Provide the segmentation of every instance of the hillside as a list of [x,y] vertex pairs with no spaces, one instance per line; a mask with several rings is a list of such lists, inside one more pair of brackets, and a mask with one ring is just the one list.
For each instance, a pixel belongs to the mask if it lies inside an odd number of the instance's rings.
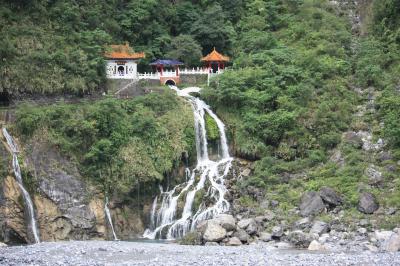
[[[51,240],[98,238],[110,237],[101,205],[109,195],[117,233],[127,240],[162,221],[169,226],[175,216],[194,213],[219,201],[215,195],[217,190],[234,218],[232,233],[212,242],[226,244],[236,236],[240,244],[262,239],[288,241],[298,247],[308,247],[313,237],[322,243],[322,235],[328,233],[335,247],[343,245],[372,250],[384,247],[372,234],[388,229],[397,236],[400,222],[400,102],[399,78],[400,62],[399,16],[400,4],[393,0],[329,1],[325,0],[183,1],[89,1],[2,1],[0,5],[0,58],[0,100],[23,99],[32,95],[100,95],[106,83],[103,56],[105,45],[128,42],[138,51],[144,51],[147,57],[138,64],[142,71],[149,70],[148,61],[161,57],[174,57],[193,67],[200,64],[199,59],[215,47],[232,58],[228,69],[195,95],[177,95],[167,88],[132,99],[120,100],[106,96],[99,100],[75,103],[35,104],[16,104],[14,118],[7,126],[22,147],[23,178],[34,198],[43,230],[49,218],[64,217],[44,235]],[[63,191],[63,182],[70,178],[85,187],[86,193],[73,194],[85,208],[85,216],[90,222],[89,228],[81,228],[85,221],[75,222],[74,217],[80,215],[59,203],[49,204],[47,200],[55,195],[42,184],[50,180],[58,192]],[[9,170],[0,171],[3,191],[0,195],[0,202],[11,202],[15,212],[15,242],[30,242],[23,225],[23,207]],[[189,233],[182,243],[206,243],[203,233]],[[294,240],[292,233],[300,231],[308,236],[307,241]],[[1,166],[11,162],[6,150],[1,150]],[[245,230],[238,225],[244,221],[254,225],[254,230]],[[322,223],[325,227],[313,236],[310,228]],[[207,188],[193,185],[208,176]],[[230,153],[221,156],[221,148],[228,143]],[[48,206],[58,210],[50,213],[42,212]],[[68,193],[81,185],[65,186]],[[155,233],[165,238],[168,228]],[[189,197],[194,207],[186,208]],[[163,211],[172,217],[161,219]],[[217,189],[221,183],[228,191]],[[168,211],[173,202],[175,210]]]

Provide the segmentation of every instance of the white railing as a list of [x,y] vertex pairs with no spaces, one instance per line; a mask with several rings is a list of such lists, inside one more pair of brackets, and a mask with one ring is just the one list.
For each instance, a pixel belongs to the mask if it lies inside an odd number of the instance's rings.
[[[207,68],[201,68],[197,67],[199,68],[195,68],[189,69],[187,68],[178,70],[179,75],[208,75],[208,79],[224,72],[224,71],[225,70],[221,69],[215,73],[211,72],[211,70]],[[162,77],[177,77],[176,71],[174,70],[164,70],[162,74],[162,76],[160,72],[151,73],[153,72],[138,73],[138,79],[154,79],[156,80],[161,78]]]

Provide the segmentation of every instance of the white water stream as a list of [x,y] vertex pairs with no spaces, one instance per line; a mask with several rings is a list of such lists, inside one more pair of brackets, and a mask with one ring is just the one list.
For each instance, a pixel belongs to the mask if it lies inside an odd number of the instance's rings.
[[[187,233],[195,228],[198,223],[204,220],[210,219],[221,213],[227,212],[230,207],[229,203],[224,197],[227,190],[224,184],[224,179],[230,170],[232,159],[229,154],[228,146],[225,131],[225,127],[221,120],[216,116],[205,102],[189,94],[197,91],[198,92],[202,89],[194,87],[180,90],[174,86],[170,86],[180,97],[184,97],[192,106],[194,117],[197,157],[197,165],[192,171],[186,170],[187,176],[190,176],[185,183],[176,186],[170,191],[165,192],[161,191],[161,204],[157,211],[157,196],[154,201],[151,212],[151,219],[150,228],[145,231],[144,237],[152,239],[165,237],[169,239],[181,238]],[[206,127],[205,124],[205,114],[207,114],[215,121],[218,127],[220,138],[220,146],[221,148],[216,161],[209,159]],[[197,212],[193,213],[195,197],[199,191],[204,189],[208,179],[209,184],[206,196],[214,202],[210,207],[203,202],[198,207]],[[178,200],[185,195],[183,211],[180,217],[176,217]],[[200,177],[196,184],[196,176]]]
[[108,202],[108,197],[106,197],[106,200],[104,208],[108,222],[112,230],[114,240],[117,241],[119,240],[116,235],[113,224],[109,208],[108,209],[109,200]]
[[28,213],[29,219],[29,223],[28,227],[31,229],[34,239],[35,244],[40,242],[40,241],[34,210],[33,204],[30,196],[28,192],[25,188],[23,182],[20,167],[18,160],[18,152],[19,154],[18,148],[16,144],[11,136],[8,132],[6,128],[2,129],[3,134],[12,153],[13,157],[13,170],[18,184],[21,190]]

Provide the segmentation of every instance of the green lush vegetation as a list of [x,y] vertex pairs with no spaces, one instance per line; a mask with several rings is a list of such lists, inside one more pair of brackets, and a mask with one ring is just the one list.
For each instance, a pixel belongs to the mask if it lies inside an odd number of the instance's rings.
[[45,107],[23,106],[17,112],[16,129],[26,140],[40,135],[39,140],[46,141],[58,148],[64,155],[77,162],[82,173],[108,192],[116,191],[127,192],[138,185],[148,184],[151,189],[153,184],[162,181],[180,162],[183,152],[193,153],[194,145],[193,119],[191,109],[170,91],[166,91],[161,94],[152,94],[130,100],[105,99],[94,103],[90,102],[78,104],[58,104]]
[[[345,207],[351,216],[357,204],[360,191],[369,191],[376,195],[383,206],[399,206],[398,171],[395,165],[400,158],[399,148],[400,134],[400,97],[398,72],[399,68],[399,46],[398,1],[371,1],[367,36],[352,36],[352,27],[346,13],[325,1],[277,1],[250,1],[245,5],[246,18],[242,18],[236,29],[238,36],[233,45],[233,67],[217,79],[203,95],[228,125],[237,155],[252,160],[256,159],[254,175],[240,184],[244,189],[250,185],[265,188],[267,198],[278,200],[284,212],[298,205],[299,199],[303,192],[309,190],[318,190],[323,186],[331,186],[346,197]],[[371,130],[376,139],[382,136],[388,143],[386,149],[390,149],[394,157],[383,163],[378,162],[374,156],[342,138],[343,131]],[[365,90],[370,86],[374,86],[377,98],[378,113],[367,113],[361,118],[353,117],[357,106],[369,100],[370,95],[356,93],[358,87]],[[369,185],[365,171],[369,164],[377,164],[384,175],[384,185],[380,189]],[[346,163],[335,162],[329,159],[336,152]],[[252,200],[244,195],[244,205],[252,206]],[[399,218],[393,217],[382,224],[394,224]],[[387,165],[394,166],[389,172]],[[379,125],[380,120],[384,122],[384,126]]]
[[[214,48],[234,58],[230,69],[218,78],[201,94],[224,121],[237,156],[254,161],[254,174],[238,185],[244,188],[251,186],[262,188],[269,199],[277,199],[280,203],[279,208],[284,212],[296,206],[302,193],[307,190],[317,190],[325,185],[333,187],[345,197],[345,208],[349,216],[353,215],[360,191],[369,191],[377,195],[381,205],[400,208],[399,174],[400,146],[400,96],[399,81],[400,43],[399,2],[395,0],[373,0],[364,2],[360,7],[366,9],[362,36],[354,35],[347,12],[325,0],[262,0],[140,1],[126,0],[98,1],[94,4],[86,1],[10,1],[0,0],[0,90],[11,94],[24,93],[58,94],[63,93],[82,94],[100,90],[104,83],[104,61],[102,55],[107,44],[129,41],[136,51],[144,51],[148,57],[138,66],[143,70],[151,59],[159,57],[173,57],[184,61],[190,66],[199,64],[199,57]],[[183,152],[193,149],[193,128],[190,110],[169,92],[161,95],[151,95],[127,101],[108,99],[93,103],[41,107],[26,106],[19,109],[16,128],[26,139],[40,133],[66,154],[77,160],[83,173],[109,190],[111,186],[121,191],[128,191],[133,183],[156,183],[173,169]],[[391,158],[383,162],[342,136],[345,131],[370,131],[376,140],[381,136],[386,142],[385,150],[390,152]],[[365,170],[371,164],[375,164],[384,176],[384,185],[377,187],[369,185]],[[215,141],[219,134],[214,121],[207,116],[206,123],[209,141]],[[376,98],[374,111],[369,110],[360,117],[354,116],[359,105],[365,105],[371,98]],[[248,195],[243,195],[242,203],[251,206],[256,205]],[[359,90],[372,91],[372,95],[358,93]],[[344,164],[332,159],[332,155],[340,157]],[[385,220],[385,224],[395,224],[397,220]]]
[[232,25],[237,22],[242,14],[243,0],[194,1],[144,0],[79,1],[47,0],[24,1],[0,0],[0,7],[0,82],[0,92],[5,90],[10,94],[52,94],[69,93],[80,94],[91,93],[102,89],[105,79],[105,69],[103,56],[105,45],[129,42],[136,51],[145,51],[146,59],[142,61],[141,68],[147,68],[150,60],[161,57],[175,57],[184,61],[190,66],[197,65],[202,54],[210,51],[214,46],[229,54],[231,50],[232,40],[235,36],[235,31]]

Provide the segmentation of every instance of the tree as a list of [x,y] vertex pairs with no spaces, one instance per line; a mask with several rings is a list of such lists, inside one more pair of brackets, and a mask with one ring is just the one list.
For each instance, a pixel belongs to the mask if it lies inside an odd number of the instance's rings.
[[198,43],[192,36],[188,35],[184,35],[182,34],[172,39],[169,51],[166,55],[166,57],[176,59],[183,61],[186,65],[191,67],[193,66],[197,66],[202,55],[201,51],[201,47]]

